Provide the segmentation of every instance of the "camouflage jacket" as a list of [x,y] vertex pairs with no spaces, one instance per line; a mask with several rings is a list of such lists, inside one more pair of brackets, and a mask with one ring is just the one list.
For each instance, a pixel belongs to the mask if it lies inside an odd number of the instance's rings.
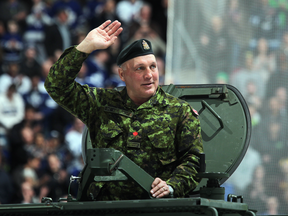
[[[87,85],[81,85],[74,80],[83,62],[89,55],[78,51],[75,47],[71,47],[66,50],[55,64],[51,68],[45,82],[45,87],[50,96],[59,104],[71,113],[83,121],[89,129],[91,139],[93,147],[104,148],[112,147],[122,152],[154,178],[158,177],[165,181],[174,188],[174,197],[185,197],[192,190],[196,187],[199,180],[195,176],[199,167],[199,154],[203,152],[200,123],[196,114],[188,103],[166,93],[159,86],[156,94],[147,101],[138,107],[132,101],[127,94],[126,87],[121,91],[110,89],[105,89],[90,87]],[[148,198],[147,193],[140,187],[132,181],[127,181],[123,182],[113,182],[105,183],[103,182],[91,183],[88,193],[93,193],[97,200],[113,200],[136,199]]]

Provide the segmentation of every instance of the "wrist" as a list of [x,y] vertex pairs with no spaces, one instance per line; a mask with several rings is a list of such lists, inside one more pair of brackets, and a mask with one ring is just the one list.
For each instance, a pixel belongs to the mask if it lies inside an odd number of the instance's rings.
[[85,38],[80,44],[76,46],[76,49],[81,52],[89,54],[93,52],[94,50],[92,46],[90,45],[92,44],[90,44],[85,41]]
[[173,198],[174,196],[174,190],[172,186],[170,185],[168,185],[169,189],[169,193],[170,191],[169,196],[169,197]]

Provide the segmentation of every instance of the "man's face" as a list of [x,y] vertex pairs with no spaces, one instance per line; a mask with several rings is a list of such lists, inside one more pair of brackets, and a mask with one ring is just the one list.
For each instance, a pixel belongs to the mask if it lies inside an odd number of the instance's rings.
[[150,99],[156,92],[158,86],[159,80],[159,75],[156,60],[153,54],[141,56],[128,60],[127,62],[123,63],[122,68],[119,68],[118,72],[121,79],[123,81],[126,83],[127,92],[129,96],[135,104],[140,105]]

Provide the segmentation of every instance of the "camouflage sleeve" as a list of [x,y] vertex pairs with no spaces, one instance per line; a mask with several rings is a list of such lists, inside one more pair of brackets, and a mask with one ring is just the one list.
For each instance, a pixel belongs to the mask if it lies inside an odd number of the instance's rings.
[[203,146],[202,142],[200,122],[197,116],[194,112],[189,104],[185,104],[183,108],[182,117],[179,123],[177,128],[176,137],[178,145],[178,158],[179,164],[173,172],[171,178],[165,181],[174,188],[174,197],[184,197],[188,195],[198,184],[200,180],[195,176],[198,172],[199,168],[199,156],[203,151]]
[[65,109],[72,114],[76,116],[80,119],[86,124],[89,119],[85,110],[89,110],[89,95],[91,99],[93,94],[89,94],[92,90],[88,85],[81,85],[75,81],[75,79],[84,61],[88,56],[88,54],[79,51],[74,47],[70,47],[64,51],[64,52],[55,64],[51,68],[47,77],[45,81],[45,87],[49,95],[60,105]]

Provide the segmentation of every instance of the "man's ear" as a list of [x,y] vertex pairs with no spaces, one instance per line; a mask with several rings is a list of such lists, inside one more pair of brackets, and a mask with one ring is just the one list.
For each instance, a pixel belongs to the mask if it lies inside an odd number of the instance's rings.
[[125,82],[124,73],[123,69],[119,67],[118,70],[118,74],[121,80]]

